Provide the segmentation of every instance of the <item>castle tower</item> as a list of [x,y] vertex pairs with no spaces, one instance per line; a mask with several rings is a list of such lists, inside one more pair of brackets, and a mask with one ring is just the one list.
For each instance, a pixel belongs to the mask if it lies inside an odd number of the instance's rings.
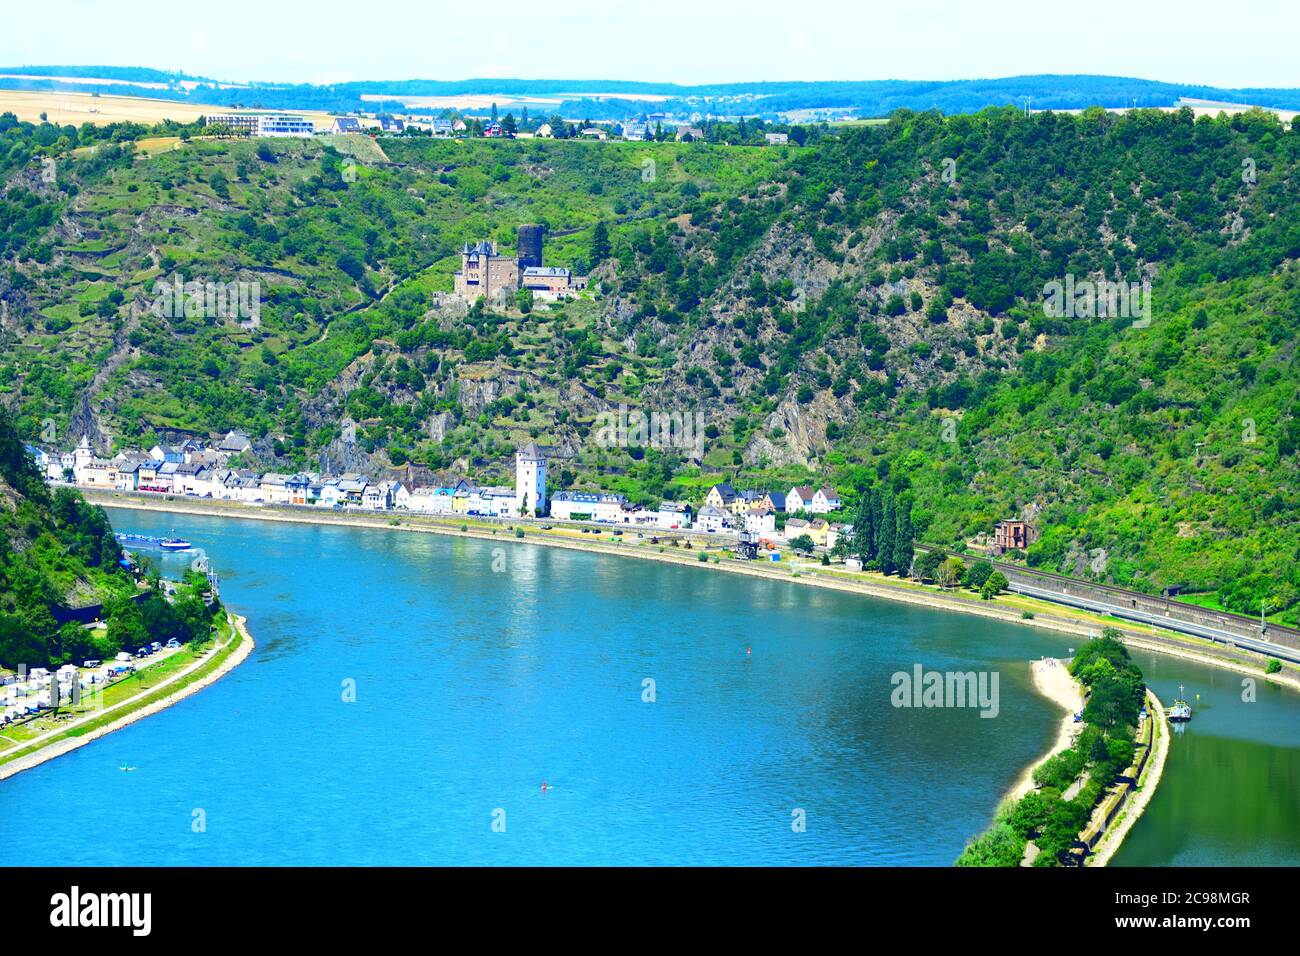
[[520,517],[545,515],[547,506],[546,481],[547,458],[535,441],[531,442],[517,451],[516,471],[515,511]]
[[518,227],[518,264],[520,269],[543,266],[543,226],[535,224],[525,224]]

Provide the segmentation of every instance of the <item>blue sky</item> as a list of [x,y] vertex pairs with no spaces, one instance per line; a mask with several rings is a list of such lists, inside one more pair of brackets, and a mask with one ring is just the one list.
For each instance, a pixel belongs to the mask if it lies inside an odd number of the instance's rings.
[[490,23],[477,16],[475,3],[440,0],[230,0],[201,4],[183,0],[5,0],[0,33],[0,64],[86,64],[143,65],[239,80],[325,82],[358,79],[505,77],[662,80],[682,83],[790,79],[948,79],[1038,73],[1098,73],[1223,86],[1300,86],[1300,0],[1234,0],[1228,3],[1199,0],[1035,0],[822,0],[816,4],[766,0],[643,0],[489,0],[484,6],[504,13]]

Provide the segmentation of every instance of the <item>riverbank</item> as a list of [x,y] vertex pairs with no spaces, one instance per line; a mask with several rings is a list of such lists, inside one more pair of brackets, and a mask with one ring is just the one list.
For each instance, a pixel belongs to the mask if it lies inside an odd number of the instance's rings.
[[1170,746],[1171,733],[1163,706],[1156,694],[1148,690],[1146,701],[1152,728],[1151,756],[1137,782],[1137,787],[1121,817],[1107,832],[1088,859],[1086,865],[1092,867],[1105,867],[1119,849],[1129,831],[1141,816],[1155,793],[1164,769]]
[[606,530],[584,535],[579,529],[557,528],[550,530],[527,524],[522,540],[506,527],[484,524],[463,516],[447,519],[408,514],[292,510],[207,499],[162,499],[121,492],[81,489],[87,500],[105,506],[147,511],[265,521],[427,533],[564,548],[685,565],[802,584],[970,614],[1087,637],[1098,635],[1103,627],[1117,628],[1128,645],[1198,661],[1300,690],[1300,669],[1286,664],[1278,674],[1263,674],[1264,657],[1172,631],[1165,631],[1023,595],[1007,593],[987,602],[972,592],[951,591],[876,574],[850,571],[840,566],[795,561],[776,563],[744,560],[719,556],[716,543],[692,534],[692,539],[715,549],[706,562],[698,559],[702,550],[617,542],[605,538]]
[[1049,658],[1031,662],[1031,679],[1036,691],[1065,710],[1053,745],[1047,752],[1029,764],[1020,778],[1008,793],[1004,802],[1019,800],[1034,789],[1033,770],[1042,763],[1072,746],[1083,725],[1074,721],[1074,715],[1082,710],[1084,705],[1082,692],[1078,682],[1069,674],[1067,661]]
[[244,661],[255,647],[244,618],[227,612],[231,635],[224,644],[215,644],[212,651],[158,685],[21,746],[11,754],[0,754],[0,781],[33,768],[169,707],[194,694],[220,679]]

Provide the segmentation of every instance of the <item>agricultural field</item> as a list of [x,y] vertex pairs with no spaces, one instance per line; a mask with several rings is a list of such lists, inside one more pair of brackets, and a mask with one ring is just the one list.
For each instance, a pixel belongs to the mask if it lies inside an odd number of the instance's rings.
[[[170,120],[180,123],[192,123],[201,116],[230,110],[223,107],[133,96],[119,96],[67,91],[27,91],[0,89],[0,113],[11,112],[24,122],[39,123],[43,113],[51,124],[79,126],[84,123],[104,126],[116,123],[138,123],[150,125]],[[328,126],[333,117],[324,111],[287,111],[293,113],[308,116],[319,126]]]

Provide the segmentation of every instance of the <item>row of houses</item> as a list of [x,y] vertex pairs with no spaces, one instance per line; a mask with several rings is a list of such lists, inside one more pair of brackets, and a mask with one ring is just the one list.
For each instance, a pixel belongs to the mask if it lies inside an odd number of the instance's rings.
[[[28,445],[29,452],[49,481],[74,483],[83,487],[227,500],[253,504],[310,506],[334,509],[353,508],[372,511],[402,510],[431,515],[457,515],[508,518],[549,515],[553,520],[598,523],[661,530],[689,530],[711,534],[750,532],[767,541],[792,541],[806,534],[819,546],[833,547],[841,526],[813,516],[832,513],[842,506],[838,494],[830,487],[795,486],[787,492],[737,491],[725,483],[712,486],[697,514],[688,502],[664,501],[654,508],[634,503],[621,494],[599,491],[563,490],[546,497],[546,452],[533,442],[518,452],[516,486],[474,484],[465,478],[446,485],[408,489],[401,481],[373,481],[361,474],[322,475],[312,472],[259,472],[230,465],[231,457],[251,450],[249,436],[234,430],[212,446],[193,439],[174,445],[156,445],[147,452],[129,450],[107,460],[94,454],[86,435],[71,453],[53,454]],[[811,516],[787,518],[783,533],[777,532],[777,513]]]

